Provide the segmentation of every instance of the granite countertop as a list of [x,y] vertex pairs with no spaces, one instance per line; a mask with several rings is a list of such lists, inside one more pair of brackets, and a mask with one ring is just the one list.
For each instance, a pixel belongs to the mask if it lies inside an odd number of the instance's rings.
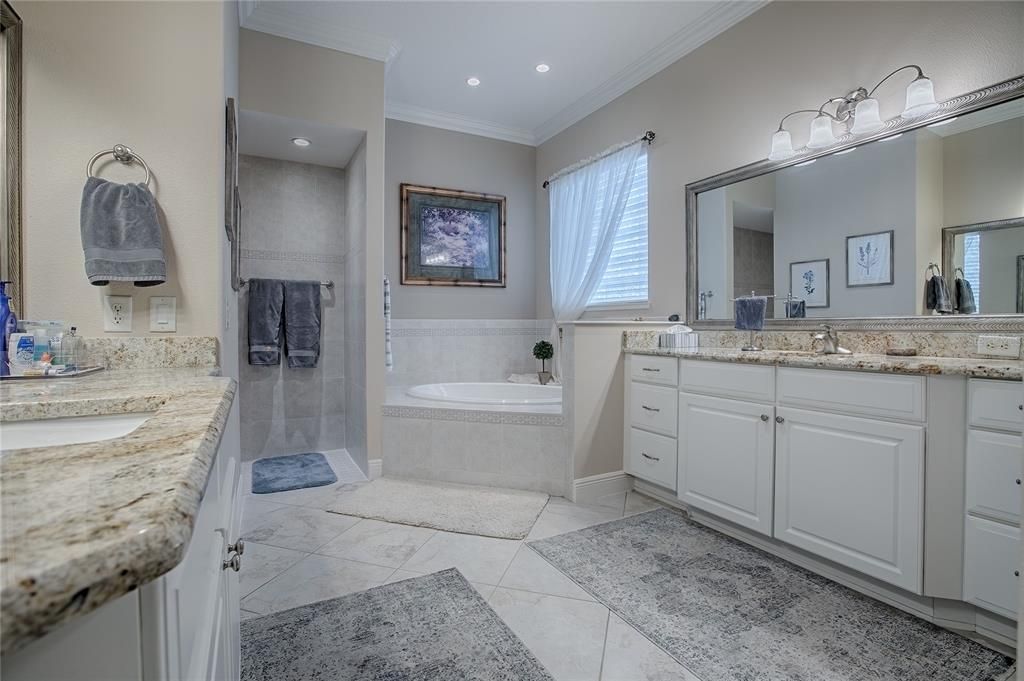
[[632,354],[679,357],[691,359],[805,368],[836,369],[915,375],[960,375],[975,378],[1022,380],[1022,361],[1009,359],[930,357],[923,356],[901,357],[878,354],[826,355],[803,351],[768,350],[748,352],[733,348],[701,348],[694,350],[656,348],[630,348],[623,351]]
[[3,382],[0,386],[0,421],[143,412],[156,412],[143,425],[124,437],[98,442],[5,451],[0,457],[0,639],[6,654],[43,635],[70,619],[90,611],[166,573],[181,561],[192,534],[195,518],[236,390],[236,383],[210,369],[112,370],[77,378]]

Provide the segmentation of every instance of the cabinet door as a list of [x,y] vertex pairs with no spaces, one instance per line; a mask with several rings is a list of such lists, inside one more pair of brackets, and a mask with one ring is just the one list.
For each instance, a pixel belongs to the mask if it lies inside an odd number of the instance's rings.
[[679,452],[677,494],[683,502],[743,526],[770,536],[772,529],[773,453],[774,408],[755,403],[682,393],[679,397]]
[[964,579],[964,600],[1012,619],[1017,619],[1017,598],[1020,548],[1019,550],[1020,530],[1016,527],[969,516],[966,520]]
[[775,535],[780,540],[915,593],[921,593],[922,577],[924,427],[779,407],[776,434],[777,453],[776,464]]

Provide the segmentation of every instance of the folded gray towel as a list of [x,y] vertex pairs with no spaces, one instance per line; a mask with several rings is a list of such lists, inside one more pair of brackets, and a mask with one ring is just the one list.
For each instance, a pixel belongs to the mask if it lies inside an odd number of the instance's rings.
[[272,366],[280,363],[281,332],[284,306],[284,281],[269,279],[250,279],[248,285],[248,347],[249,364],[257,366]]
[[786,301],[786,318],[806,318],[806,302],[802,300]]
[[926,282],[926,305],[928,310],[934,310],[940,314],[950,314],[953,310],[948,287],[943,276],[938,274],[933,274]]
[[90,283],[99,286],[107,285],[111,281],[132,281],[137,286],[153,286],[166,282],[166,267],[161,228],[157,214],[156,201],[146,185],[141,183],[120,184],[89,176],[83,189],[80,215],[80,226],[86,273]]
[[317,366],[320,350],[321,308],[320,281],[285,281],[284,286],[284,318],[286,351],[289,368],[313,368]]
[[767,298],[763,296],[753,296],[749,297],[736,298],[734,306],[735,314],[735,328],[739,330],[750,330],[757,331],[763,329],[767,305]]
[[977,313],[977,307],[972,287],[969,281],[961,277],[957,277],[954,283],[955,308],[958,313],[963,314],[972,314]]

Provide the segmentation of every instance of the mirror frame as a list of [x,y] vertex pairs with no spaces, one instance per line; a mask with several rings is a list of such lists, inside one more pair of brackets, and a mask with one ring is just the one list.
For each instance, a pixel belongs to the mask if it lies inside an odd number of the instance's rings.
[[6,277],[12,284],[9,292],[11,308],[23,315],[24,287],[22,240],[22,21],[9,3],[4,0],[0,4],[0,29],[5,34],[4,47],[5,88],[3,105],[7,108],[2,133],[4,178],[6,234],[2,235],[6,240]]
[[[685,186],[686,237],[686,324],[697,330],[733,330],[734,320],[697,320],[697,194],[719,188],[872,142],[897,134],[922,128],[940,121],[974,112],[1024,96],[1024,74],[941,102],[937,110],[925,116],[908,121],[898,117],[887,121],[880,131],[860,135],[844,134],[830,147],[815,150],[803,149],[791,158],[781,161],[762,160],[691,183]],[[874,331],[995,331],[1024,332],[1024,314],[1003,314],[998,315],[887,316],[883,317],[841,317],[790,319],[769,319],[765,321],[764,331],[792,331],[817,329],[824,321],[839,329]]]

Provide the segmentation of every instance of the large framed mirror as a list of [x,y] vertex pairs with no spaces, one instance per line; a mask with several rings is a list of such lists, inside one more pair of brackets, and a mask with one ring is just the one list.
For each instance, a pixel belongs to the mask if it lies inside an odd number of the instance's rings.
[[[956,328],[1024,329],[1024,80],[1024,75],[941,103],[936,111],[917,119],[892,119],[880,131],[865,135],[845,135],[829,148],[803,151],[784,161],[761,161],[686,186],[687,321],[696,328],[733,328],[733,299],[752,294],[770,296],[765,329],[813,328],[825,321],[846,328],[893,330]],[[941,274],[953,300],[947,305],[928,296],[928,278]]]
[[22,79],[22,25],[20,19],[8,2],[0,0],[0,70],[3,74],[0,96],[4,99],[0,105],[0,147],[2,186],[0,193],[0,279],[11,283],[7,290],[11,298],[11,305],[20,314],[24,311],[20,304],[24,299],[22,267],[21,145]]

